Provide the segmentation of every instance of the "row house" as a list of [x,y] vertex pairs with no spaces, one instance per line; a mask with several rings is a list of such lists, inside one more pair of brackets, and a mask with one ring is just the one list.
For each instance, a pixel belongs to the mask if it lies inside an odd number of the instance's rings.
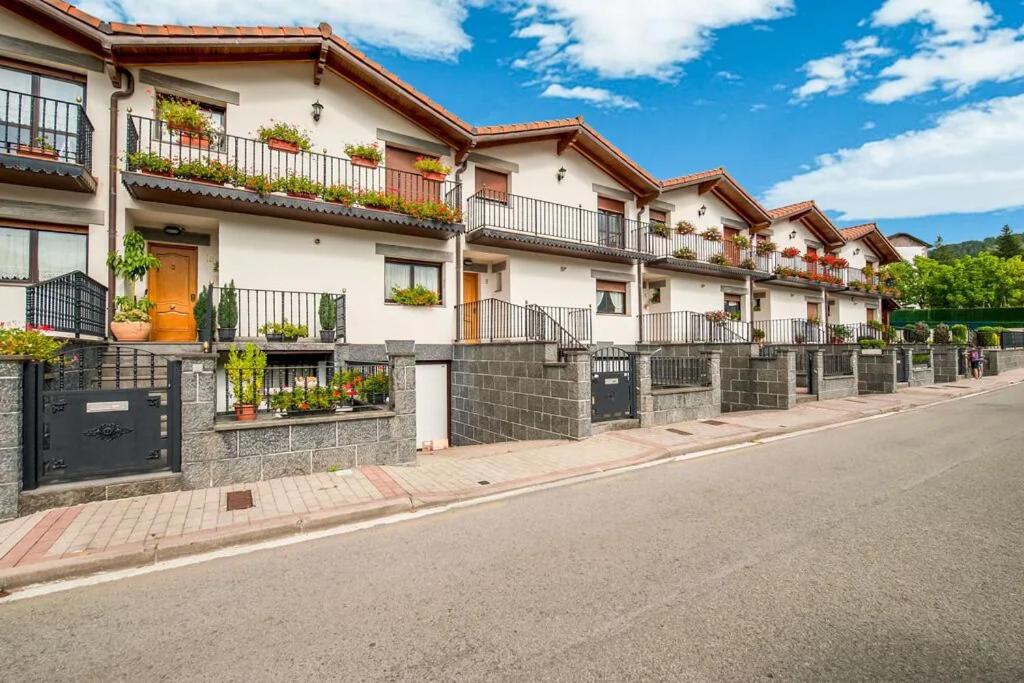
[[[126,235],[137,235],[160,264],[135,285],[153,304],[148,335],[133,346],[165,355],[206,349],[219,357],[218,411],[229,411],[234,400],[222,366],[234,341],[256,340],[275,367],[381,363],[386,339],[416,341],[417,443],[441,442],[448,436],[453,343],[556,337],[563,348],[678,342],[814,342],[798,331],[810,322],[861,326],[883,318],[891,303],[878,283],[878,268],[900,257],[874,224],[839,230],[812,201],[768,211],[723,168],[659,181],[580,118],[497,126],[473,126],[424,96],[333,34],[329,26],[272,28],[154,26],[103,22],[59,0],[10,0],[0,4],[0,112],[3,118],[0,162],[0,319],[91,340],[106,340],[116,305],[131,289],[107,265],[108,254],[119,250]],[[221,307],[227,290],[238,300],[235,327],[218,334],[216,317],[197,320],[193,306],[208,295],[213,308]],[[203,131],[173,124],[166,113],[177,106],[201,114]],[[296,141],[273,136],[281,124],[306,131]]]

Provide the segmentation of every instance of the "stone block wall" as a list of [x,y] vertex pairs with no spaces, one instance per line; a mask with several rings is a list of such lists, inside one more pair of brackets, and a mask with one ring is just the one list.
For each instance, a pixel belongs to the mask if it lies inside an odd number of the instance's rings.
[[[958,363],[958,356],[966,351],[963,347],[947,345],[937,345],[933,347],[933,371],[934,381],[938,383],[953,382],[957,381],[962,376],[959,372]],[[969,364],[965,363],[963,367],[967,368]]]
[[16,517],[19,509],[19,497],[22,481],[22,412],[23,398],[22,394],[23,360],[19,359],[0,357],[0,521]]
[[817,397],[819,401],[857,396],[859,394],[858,365],[859,351],[850,349],[836,351],[836,353],[850,354],[851,358],[852,375],[825,376],[824,352],[818,351],[815,366],[817,374]]
[[985,376],[995,375],[1012,370],[1024,367],[1024,349],[1010,349],[1002,350],[995,349],[984,351],[985,360],[984,371]]
[[866,350],[861,352],[858,357],[858,392],[862,394],[883,393],[893,393],[897,391],[896,353],[902,350],[889,348],[876,350]]
[[388,342],[392,381],[390,410],[281,419],[262,415],[255,422],[237,422],[230,418],[215,418],[216,360],[208,356],[183,358],[182,367],[182,478],[185,489],[233,484],[371,464],[406,464],[415,462],[415,353],[413,342]]
[[708,371],[711,387],[654,388],[651,383],[650,356],[649,352],[640,352],[637,357],[637,397],[638,415],[641,427],[652,427],[692,420],[711,418],[721,414],[721,351],[707,351],[701,353],[708,361]]
[[[910,369],[908,373],[908,386],[921,386],[934,384],[934,359],[932,355],[932,349],[930,348],[909,348],[905,349],[907,355],[906,360]],[[913,354],[929,353],[929,360],[927,364],[917,365],[913,363]]]
[[453,446],[539,439],[580,439],[591,435],[590,355],[585,352],[572,352],[560,361],[556,345],[548,343],[515,343],[456,344],[453,350],[452,377],[452,420],[451,429]]

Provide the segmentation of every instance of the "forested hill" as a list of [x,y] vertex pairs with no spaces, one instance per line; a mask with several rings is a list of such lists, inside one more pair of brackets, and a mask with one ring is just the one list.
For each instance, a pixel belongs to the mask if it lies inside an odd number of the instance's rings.
[[[998,237],[994,236],[978,240],[970,240],[957,243],[947,244],[931,249],[928,255],[934,259],[948,262],[964,256],[973,256],[985,251],[991,252],[995,250]],[[1015,233],[1020,237],[1024,237],[1024,233]]]

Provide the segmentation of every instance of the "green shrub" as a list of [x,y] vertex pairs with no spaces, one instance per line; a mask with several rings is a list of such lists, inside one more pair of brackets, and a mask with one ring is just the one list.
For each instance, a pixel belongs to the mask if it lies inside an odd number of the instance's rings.
[[127,154],[127,159],[129,167],[136,170],[153,173],[170,173],[173,169],[173,164],[171,160],[163,157],[154,152],[147,152],[140,151]]
[[237,295],[233,279],[221,290],[220,304],[217,310],[217,317],[219,328],[231,329],[236,327],[238,318],[237,299]]
[[931,358],[931,354],[928,352],[916,352],[912,354],[912,365],[926,365],[930,364]]
[[882,349],[886,347],[886,343],[883,339],[861,338],[858,343],[862,349]]
[[197,133],[208,133],[211,128],[210,118],[199,108],[197,103],[171,98],[162,98],[159,103],[157,109],[157,117],[167,123],[169,127]]
[[320,325],[322,330],[334,330],[337,322],[337,303],[333,295],[326,293],[321,295],[318,312]]
[[228,358],[225,364],[225,372],[227,379],[231,386],[237,403],[241,405],[259,405],[263,398],[263,391],[264,377],[267,360],[267,355],[251,343],[247,343],[240,352],[234,344],[229,351]]
[[412,306],[430,306],[440,304],[440,299],[437,293],[421,285],[416,286],[407,288],[394,287],[392,291],[392,301],[398,304]]
[[950,328],[944,324],[938,324],[933,331],[933,343],[938,344],[949,344],[951,340],[951,335]]
[[0,323],[0,356],[26,356],[37,361],[51,361],[56,357],[63,345],[63,342],[40,331],[5,327]]
[[269,139],[274,138],[297,145],[301,151],[308,151],[311,146],[310,136],[307,131],[292,124],[271,120],[271,124],[260,126],[257,131],[257,135],[265,144]]
[[290,175],[285,177],[274,180],[272,184],[273,191],[300,194],[310,194],[318,197],[324,190],[322,185],[306,177],[295,175]]
[[957,345],[967,345],[969,333],[967,326],[962,324],[957,324],[950,328],[951,332],[952,342]]
[[982,346],[1000,346],[1000,336],[1005,328],[993,326],[982,326],[975,330],[978,339],[978,343]]

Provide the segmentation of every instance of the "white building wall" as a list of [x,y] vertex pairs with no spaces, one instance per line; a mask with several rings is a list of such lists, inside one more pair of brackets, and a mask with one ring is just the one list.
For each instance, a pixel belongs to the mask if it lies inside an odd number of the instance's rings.
[[[681,220],[686,220],[692,223],[699,232],[709,227],[715,226],[721,229],[726,222],[740,223],[744,225],[749,223],[712,193],[700,194],[696,186],[665,192],[658,200],[675,206],[669,216],[670,226]],[[703,216],[699,215],[700,206],[705,206],[706,210]]]

